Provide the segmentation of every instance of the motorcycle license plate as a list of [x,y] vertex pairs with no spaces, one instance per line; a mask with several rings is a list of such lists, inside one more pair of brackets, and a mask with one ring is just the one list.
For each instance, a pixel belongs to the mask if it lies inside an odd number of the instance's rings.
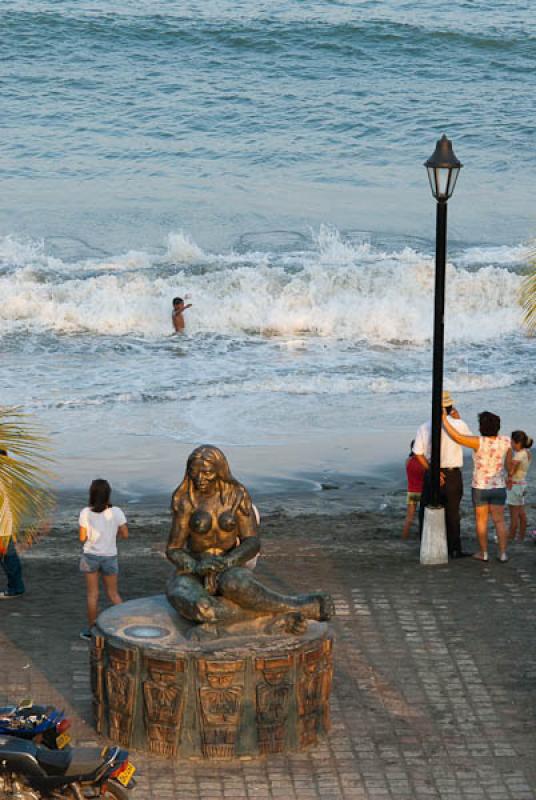
[[56,742],[58,749],[62,749],[70,743],[71,739],[70,735],[66,733],[62,733],[57,737]]
[[135,766],[132,763],[128,762],[122,771],[117,777],[117,779],[122,785],[126,787],[132,778],[136,770]]

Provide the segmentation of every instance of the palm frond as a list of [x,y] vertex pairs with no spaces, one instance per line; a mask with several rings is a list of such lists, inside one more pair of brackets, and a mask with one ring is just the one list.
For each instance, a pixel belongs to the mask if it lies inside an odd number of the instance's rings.
[[522,282],[520,293],[520,301],[524,311],[524,316],[523,320],[529,332],[533,335],[536,331],[536,248],[529,253],[529,272]]
[[530,333],[536,332],[536,268],[533,273],[529,275],[524,279],[521,290],[521,302],[524,312],[524,316],[523,320]]
[[48,439],[28,415],[16,408],[0,407],[0,450],[7,451],[7,456],[0,455],[0,538],[4,543],[12,537],[17,537],[27,544],[33,541],[36,533],[45,522],[54,504],[50,483],[53,476],[51,470],[50,444]]

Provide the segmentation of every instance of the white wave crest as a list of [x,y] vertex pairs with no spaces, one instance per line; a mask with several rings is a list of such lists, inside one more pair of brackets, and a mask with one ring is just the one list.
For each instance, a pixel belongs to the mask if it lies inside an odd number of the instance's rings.
[[461,266],[480,266],[484,265],[507,266],[522,264],[526,263],[530,257],[532,252],[530,246],[522,244],[515,246],[477,247],[469,248],[457,258],[457,263]]
[[[254,333],[269,336],[306,337],[310,335],[376,344],[395,343],[425,344],[431,339],[434,277],[433,259],[408,247],[391,253],[366,244],[352,245],[330,228],[320,228],[313,250],[292,253],[207,254],[183,233],[168,235],[166,257],[133,251],[117,258],[86,261],[72,265],[47,257],[42,244],[22,243],[8,237],[0,241],[0,265],[10,267],[0,274],[0,333],[21,330],[117,335],[132,334],[159,337],[171,333],[170,317],[172,296],[188,294],[193,307],[186,312],[187,328],[191,333],[212,332],[233,336]],[[500,266],[476,267],[462,258],[447,267],[446,332],[447,341],[486,342],[517,331],[521,325],[518,301],[519,275]],[[210,272],[191,274],[188,266],[198,261],[210,265]],[[53,266],[55,271],[49,281],[35,274],[36,267]],[[170,276],[171,264],[178,266]]]
[[10,235],[0,237],[0,266],[19,267],[25,268],[30,266],[34,268],[56,269],[62,266],[63,262],[46,254],[43,240],[36,241],[25,239],[21,239]]
[[201,249],[197,245],[188,235],[182,232],[168,234],[167,242],[167,257],[170,262],[180,264],[191,263],[203,259],[205,255]]

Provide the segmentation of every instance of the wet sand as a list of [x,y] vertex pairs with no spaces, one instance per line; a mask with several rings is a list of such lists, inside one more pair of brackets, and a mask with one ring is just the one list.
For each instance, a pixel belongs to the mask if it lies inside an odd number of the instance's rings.
[[[256,496],[263,497],[305,494],[321,490],[322,484],[341,484],[351,490],[352,480],[372,484],[404,480],[404,461],[415,433],[414,429],[400,429],[387,435],[374,431],[327,435],[325,431],[309,437],[297,436],[287,443],[276,442],[246,446],[209,442],[220,447],[226,455],[234,475]],[[109,480],[118,496],[132,502],[151,501],[153,497],[168,497],[182,479],[188,454],[202,441],[172,441],[168,438],[151,435],[135,437],[117,431],[112,442],[104,443],[87,434],[82,438],[67,434],[54,436],[55,470],[59,492],[84,494],[92,479],[98,476]]]

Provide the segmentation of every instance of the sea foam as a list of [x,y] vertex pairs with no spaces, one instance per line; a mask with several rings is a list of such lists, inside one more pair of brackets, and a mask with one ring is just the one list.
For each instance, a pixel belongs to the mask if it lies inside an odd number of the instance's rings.
[[[206,253],[186,233],[170,233],[162,253],[129,252],[109,258],[65,262],[47,255],[44,243],[21,241],[8,236],[0,240],[0,334],[23,331],[120,336],[130,334],[159,338],[169,333],[171,300],[176,294],[187,295],[193,307],[186,312],[189,332],[196,334],[211,333],[233,336],[323,337],[331,340],[364,341],[380,345],[423,344],[431,340],[434,269],[432,256],[408,247],[391,251],[368,243],[356,244],[345,240],[338,232],[323,226],[314,236],[312,249],[286,252]],[[472,343],[492,341],[520,329],[518,294],[521,278],[511,266],[520,262],[525,251],[521,246],[484,251],[472,248],[455,256],[447,265],[446,341]]]

